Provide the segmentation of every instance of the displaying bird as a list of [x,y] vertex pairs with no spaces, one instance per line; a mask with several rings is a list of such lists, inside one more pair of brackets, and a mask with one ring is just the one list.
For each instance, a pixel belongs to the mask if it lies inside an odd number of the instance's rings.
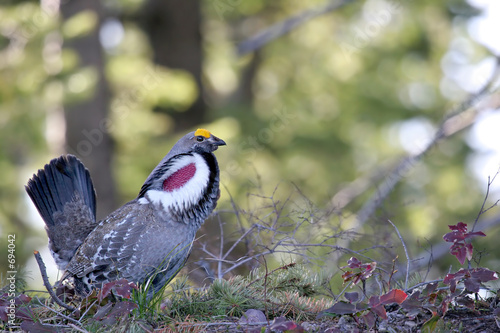
[[137,197],[116,210],[100,222],[96,221],[96,195],[89,172],[75,156],[65,155],[55,158],[28,181],[26,190],[45,223],[49,241],[49,247],[59,269],[65,271],[60,281],[71,280],[78,294],[85,296],[94,288],[100,288],[104,283],[121,278],[138,283],[144,283],[149,279],[152,286],[148,293],[156,292],[172,279],[183,266],[191,251],[191,246],[197,231],[216,206],[220,194],[219,185],[219,167],[213,152],[226,143],[203,128],[182,137],[154,169],[144,183]]

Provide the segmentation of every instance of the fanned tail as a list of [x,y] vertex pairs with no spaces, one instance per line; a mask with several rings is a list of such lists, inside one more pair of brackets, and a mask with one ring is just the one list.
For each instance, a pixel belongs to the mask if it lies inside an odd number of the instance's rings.
[[97,224],[96,217],[96,196],[90,175],[88,171],[78,158],[72,155],[64,155],[54,159],[29,180],[25,188],[44,221],[49,239],[49,246],[54,258],[60,269],[64,269],[78,248]]

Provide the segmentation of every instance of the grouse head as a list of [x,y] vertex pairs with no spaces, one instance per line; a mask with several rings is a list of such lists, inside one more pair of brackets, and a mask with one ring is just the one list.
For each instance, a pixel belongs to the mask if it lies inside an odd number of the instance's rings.
[[162,161],[163,163],[167,159],[179,154],[194,152],[201,153],[210,153],[218,149],[218,147],[222,145],[227,145],[224,141],[218,138],[211,133],[207,130],[203,129],[196,130],[187,134],[183,137],[173,146],[171,150]]
[[202,221],[207,217],[205,213],[214,209],[219,195],[219,170],[216,158],[212,152],[217,150],[219,146],[227,144],[205,129],[199,129],[186,135],[175,144],[171,150],[154,169],[146,180],[139,193],[138,200],[140,204],[151,204],[170,214],[183,217],[192,216],[198,221]]

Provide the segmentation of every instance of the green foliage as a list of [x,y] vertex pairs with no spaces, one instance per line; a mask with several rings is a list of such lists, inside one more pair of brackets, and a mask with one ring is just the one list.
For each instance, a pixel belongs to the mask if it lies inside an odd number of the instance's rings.
[[69,39],[76,38],[86,35],[90,33],[96,29],[98,22],[98,18],[96,12],[92,10],[84,10],[73,16],[66,21],[61,28],[64,37]]

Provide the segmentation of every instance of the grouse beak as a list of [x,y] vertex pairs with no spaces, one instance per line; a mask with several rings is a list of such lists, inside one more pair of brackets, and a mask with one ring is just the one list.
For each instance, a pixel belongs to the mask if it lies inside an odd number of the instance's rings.
[[214,151],[218,149],[218,146],[222,146],[226,145],[225,141],[224,141],[213,135],[211,135],[210,139],[212,142],[213,149]]

